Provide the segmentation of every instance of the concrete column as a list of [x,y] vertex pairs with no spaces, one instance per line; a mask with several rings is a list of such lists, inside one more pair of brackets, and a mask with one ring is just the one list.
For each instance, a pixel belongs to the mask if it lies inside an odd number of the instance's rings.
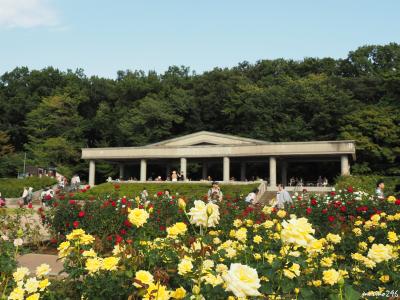
[[124,164],[120,163],[119,166],[119,178],[124,178]]
[[95,184],[95,162],[94,160],[90,160],[89,163],[89,185],[93,187]]
[[341,175],[344,176],[350,175],[350,167],[348,157],[348,155],[342,155],[341,158]]
[[276,158],[274,157],[270,157],[269,160],[269,185],[273,188],[277,187],[276,186]]
[[208,173],[208,166],[207,162],[203,161],[202,166],[202,179],[207,179]]
[[186,181],[187,179],[187,159],[185,158],[181,158],[180,161],[180,170],[183,174]]
[[170,164],[167,164],[166,167],[166,178],[169,177],[170,177],[170,181],[171,179],[171,168]]
[[281,168],[281,182],[285,187],[287,184],[287,165],[288,165],[286,161],[282,161]]
[[147,161],[145,159],[141,159],[140,166],[140,181],[146,181],[147,179]]
[[246,179],[246,162],[241,162],[240,176],[240,180],[243,181],[247,180]]
[[229,181],[230,177],[230,158],[228,157],[224,157],[223,160],[223,181]]

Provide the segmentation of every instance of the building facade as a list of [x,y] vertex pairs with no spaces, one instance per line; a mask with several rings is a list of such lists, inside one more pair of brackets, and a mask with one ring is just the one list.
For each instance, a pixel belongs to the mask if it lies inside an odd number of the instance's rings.
[[124,170],[128,164],[140,168],[140,181],[144,182],[148,179],[147,168],[149,162],[157,162],[166,165],[167,170],[170,163],[178,161],[180,170],[186,178],[188,161],[195,161],[201,163],[203,178],[207,175],[208,162],[215,161],[222,161],[223,168],[222,179],[225,183],[231,179],[231,162],[240,163],[240,180],[246,180],[246,166],[249,161],[264,161],[268,163],[269,173],[268,186],[275,187],[277,183],[277,168],[279,168],[282,183],[286,184],[288,164],[295,161],[310,161],[315,162],[334,161],[340,164],[340,175],[350,175],[350,158],[355,159],[355,142],[351,140],[329,141],[283,142],[276,143],[205,131],[191,134],[140,147],[86,148],[82,148],[82,159],[89,160],[89,183],[92,187],[95,183],[95,171],[96,161],[100,160],[118,164],[120,169],[120,177],[124,177]]

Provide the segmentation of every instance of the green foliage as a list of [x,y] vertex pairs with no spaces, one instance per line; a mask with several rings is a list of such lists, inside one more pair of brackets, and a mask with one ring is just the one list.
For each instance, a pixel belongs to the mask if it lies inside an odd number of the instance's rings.
[[[107,195],[114,195],[117,197],[124,197],[122,196],[132,197],[140,194],[145,186],[150,196],[158,192],[162,192],[168,188],[173,196],[177,193],[181,196],[194,197],[201,199],[206,195],[210,187],[210,183],[151,183],[147,182],[145,183],[106,183],[98,185],[82,193],[76,193],[73,198],[81,200],[92,198],[103,197]],[[235,197],[239,195],[243,195],[246,196],[250,191],[259,186],[256,182],[255,184],[237,185],[221,184],[220,186],[222,191],[225,196]]]
[[[87,174],[87,165],[80,160],[80,147],[93,147],[137,146],[202,130],[233,134],[275,142],[288,141],[356,139],[357,159],[352,170],[358,174],[376,173],[386,175],[400,175],[400,115],[400,44],[391,43],[386,45],[367,45],[350,52],[345,59],[323,58],[308,58],[298,61],[280,59],[259,61],[253,64],[243,62],[232,68],[216,68],[200,75],[190,72],[189,68],[173,66],[163,73],[136,71],[119,71],[115,80],[96,77],[87,78],[82,70],[63,72],[50,67],[42,70],[31,70],[22,66],[0,76],[0,147],[13,147],[18,154],[26,150],[34,165],[50,164],[64,169],[65,174],[79,173],[83,179]],[[8,154],[0,158],[0,176],[16,175],[18,167]],[[115,171],[105,167],[97,170],[98,177],[104,179]],[[64,150],[66,155],[60,155]]]
[[22,194],[24,187],[33,187],[34,191],[41,189],[45,187],[54,185],[57,181],[53,178],[47,177],[37,178],[39,177],[29,177],[24,179],[8,178],[0,178],[0,191],[3,197],[7,198],[11,198],[20,197]]
[[388,177],[390,176],[368,175],[361,176],[343,176],[338,178],[336,184],[336,189],[346,189],[351,186],[355,189],[364,191],[371,195],[375,194],[376,184],[378,180],[383,179],[385,183],[385,190],[384,192],[387,196],[395,194],[395,186],[400,183],[400,177],[396,176]]

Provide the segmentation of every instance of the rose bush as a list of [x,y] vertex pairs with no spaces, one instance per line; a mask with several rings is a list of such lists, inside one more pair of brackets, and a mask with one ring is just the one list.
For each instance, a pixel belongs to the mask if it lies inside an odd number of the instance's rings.
[[[49,216],[49,224],[61,224],[59,255],[64,262],[65,272],[69,275],[64,281],[78,297],[93,299],[217,299],[270,298],[278,297],[304,299],[359,299],[363,293],[396,292],[400,287],[399,263],[400,237],[400,201],[392,197],[381,200],[348,187],[348,189],[323,195],[312,195],[305,192],[294,196],[294,204],[281,210],[268,206],[258,209],[246,206],[243,199],[231,199],[215,205],[202,200],[173,198],[156,195],[144,203],[140,198],[127,198],[73,202],[69,199],[58,200],[59,204]],[[63,213],[68,218],[56,223],[58,214]],[[67,212],[58,212],[63,205]],[[108,217],[103,226],[101,218]]]

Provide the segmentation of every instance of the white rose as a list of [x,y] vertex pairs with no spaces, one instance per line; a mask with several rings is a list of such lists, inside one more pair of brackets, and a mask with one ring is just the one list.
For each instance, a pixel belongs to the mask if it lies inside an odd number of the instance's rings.
[[230,267],[229,271],[222,276],[227,286],[225,291],[231,291],[235,296],[240,298],[244,298],[248,296],[259,296],[261,295],[258,289],[261,285],[260,286],[260,281],[256,270],[248,266],[237,263],[233,263]]
[[8,236],[4,235],[1,236],[1,237],[4,241],[8,241],[9,240]]
[[197,200],[193,202],[195,206],[191,208],[188,214],[189,215],[191,216],[190,221],[191,223],[196,225],[198,226],[211,227],[215,227],[219,222],[220,217],[219,214],[219,208],[216,204],[210,203],[206,204],[202,201],[201,200]]
[[17,247],[22,245],[23,244],[23,240],[20,238],[18,238],[14,240],[14,246]]

